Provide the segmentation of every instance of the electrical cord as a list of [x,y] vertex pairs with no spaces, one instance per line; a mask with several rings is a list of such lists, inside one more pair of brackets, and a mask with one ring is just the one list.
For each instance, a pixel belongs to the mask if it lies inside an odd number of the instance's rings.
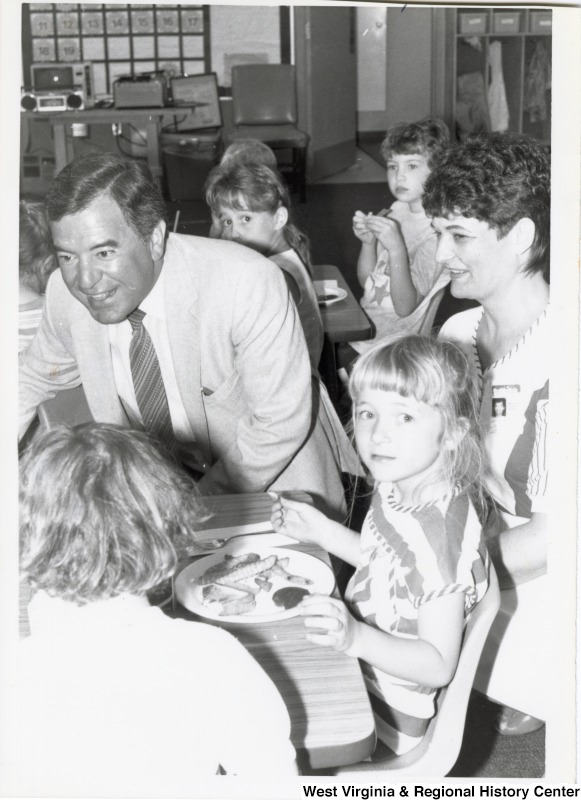
[[173,123],[170,123],[162,127],[162,132],[179,132],[178,126],[182,123],[188,118],[189,114],[186,114],[179,120],[175,114],[173,118]]

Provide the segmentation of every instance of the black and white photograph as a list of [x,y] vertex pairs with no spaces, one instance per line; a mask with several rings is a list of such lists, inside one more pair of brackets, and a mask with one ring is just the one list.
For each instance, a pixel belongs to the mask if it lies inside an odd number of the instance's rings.
[[0,798],[180,798],[429,797],[578,797],[576,667],[581,84],[581,9],[577,5],[355,2],[45,3],[4,0],[0,12],[0,131],[5,282],[0,319],[4,370],[0,428],[5,528],[0,549]]

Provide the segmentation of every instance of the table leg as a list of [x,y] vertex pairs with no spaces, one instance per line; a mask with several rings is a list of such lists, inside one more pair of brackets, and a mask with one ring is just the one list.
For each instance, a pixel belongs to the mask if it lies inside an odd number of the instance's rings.
[[154,177],[161,179],[163,170],[161,165],[159,139],[159,131],[160,125],[158,119],[151,119],[146,122],[147,144],[147,158],[148,164]]
[[59,173],[69,161],[66,134],[66,127],[65,123],[59,123],[53,122],[53,132],[55,159],[55,174]]
[[335,345],[325,334],[319,367],[319,371],[322,379],[329,393],[330,399],[336,407],[340,398],[340,381],[338,377],[336,358]]

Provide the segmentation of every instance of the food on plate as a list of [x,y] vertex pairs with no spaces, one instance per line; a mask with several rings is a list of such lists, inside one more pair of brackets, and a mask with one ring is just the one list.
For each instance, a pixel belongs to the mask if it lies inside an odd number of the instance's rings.
[[290,583],[303,586],[310,585],[312,584],[312,580],[296,575],[287,572],[285,568],[288,564],[288,558],[283,558],[278,560],[272,569],[272,574],[281,576]]
[[228,576],[235,569],[240,566],[248,564],[259,560],[259,556],[255,553],[249,553],[239,556],[234,556],[226,554],[223,561],[208,569],[200,578],[200,584],[207,584]]
[[271,591],[273,585],[271,581],[269,581],[266,577],[262,575],[255,576],[255,582],[259,587],[263,589],[267,592]]
[[227,580],[226,578],[222,578],[218,580],[215,583],[221,586],[239,591],[256,596],[260,590],[260,586],[256,585],[252,586],[242,582],[236,583],[235,581]]
[[302,600],[306,596],[310,594],[309,590],[296,586],[290,586],[279,589],[273,593],[272,598],[275,605],[286,609],[295,608]]
[[[249,613],[255,609],[258,597],[263,598],[268,597],[268,602],[274,602],[275,607],[286,609],[296,606],[305,594],[309,594],[308,590],[299,587],[308,586],[314,582],[310,579],[288,572],[289,558],[271,554],[263,558],[254,552],[235,557],[227,553],[222,560],[210,567],[195,580],[201,589],[202,604],[219,616],[232,616]],[[281,587],[281,582],[294,585]]]
[[256,576],[273,568],[276,564],[277,558],[274,554],[264,559],[260,559],[249,563],[240,565],[231,570],[229,570],[224,578],[234,582],[244,580]]
[[214,611],[220,616],[232,616],[247,613],[255,607],[255,599],[253,594],[245,591],[241,588],[230,586],[225,586],[215,583],[204,586],[202,594],[204,605],[212,605]]

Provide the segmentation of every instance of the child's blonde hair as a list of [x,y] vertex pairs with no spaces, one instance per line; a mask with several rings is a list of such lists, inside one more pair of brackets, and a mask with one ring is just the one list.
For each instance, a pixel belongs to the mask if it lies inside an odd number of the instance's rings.
[[289,191],[280,173],[264,165],[263,164],[234,164],[224,167],[219,165],[210,173],[206,185],[206,201],[213,214],[218,215],[220,207],[257,212],[268,212],[273,214],[281,207],[287,208],[289,219],[284,228],[284,237],[289,246],[296,251],[312,275],[309,239],[291,222],[291,204]]
[[478,512],[485,516],[486,506],[481,480],[483,460],[477,421],[476,393],[466,357],[458,347],[451,343],[417,335],[413,335],[384,346],[379,345],[366,352],[356,361],[350,377],[349,390],[355,406],[361,393],[366,390],[377,390],[396,393],[404,397],[409,397],[435,408],[440,412],[443,425],[443,441],[453,441],[457,445],[453,448],[442,447],[442,461],[443,477],[451,487],[459,486],[461,490],[469,490]]
[[220,161],[220,166],[232,166],[235,164],[261,164],[270,168],[276,170],[278,165],[276,156],[272,149],[265,143],[257,139],[243,139],[232,142],[226,149],[223,154]]
[[22,576],[28,579],[31,586],[80,605],[124,593],[145,594],[174,574],[180,558],[195,541],[194,530],[207,516],[195,485],[185,472],[165,458],[147,434],[102,423],[88,423],[71,428],[58,426],[37,436],[20,460],[20,563]]

